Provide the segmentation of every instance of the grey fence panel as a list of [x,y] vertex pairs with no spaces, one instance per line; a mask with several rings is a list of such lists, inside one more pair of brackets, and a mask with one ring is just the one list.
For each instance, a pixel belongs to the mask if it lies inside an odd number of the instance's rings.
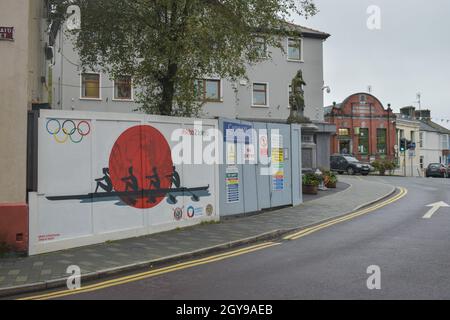
[[[256,177],[256,182],[255,184],[258,191],[258,209],[262,210],[271,208],[271,187],[270,183],[271,179],[270,175],[263,174],[262,170],[266,169],[267,171],[268,167],[259,162],[256,168],[257,172]],[[262,133],[264,129],[267,134],[268,132],[267,123],[255,123],[254,127],[257,131]],[[261,144],[260,138],[258,141],[258,156],[260,156]],[[270,140],[267,140],[268,144]]]
[[301,129],[300,125],[291,125],[291,142],[292,146],[291,148],[292,178],[293,176],[292,185],[292,196],[293,206],[297,206],[303,202],[302,189],[302,184],[301,177],[302,173],[301,152]]
[[[273,134],[274,130],[279,130],[279,133],[282,138],[280,149],[282,149],[281,160],[280,172],[282,172],[281,178],[276,179],[274,174],[271,180],[271,207],[277,207],[291,205],[292,203],[292,198],[291,155],[291,131],[289,125],[277,124],[268,124],[269,131]],[[272,164],[274,161],[274,146],[276,146],[276,142],[272,140],[275,137],[271,133],[271,146]]]

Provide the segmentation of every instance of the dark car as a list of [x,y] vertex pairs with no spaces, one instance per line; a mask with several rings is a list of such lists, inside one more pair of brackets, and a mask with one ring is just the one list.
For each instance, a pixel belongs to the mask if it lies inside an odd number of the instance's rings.
[[431,165],[430,163],[426,170],[426,177],[436,177],[447,178],[448,176],[448,168],[442,164],[438,163],[432,163]]
[[362,163],[357,159],[351,156],[345,155],[332,155],[330,161],[331,159],[331,169],[341,174],[345,172],[351,175],[359,174],[366,175],[370,174],[371,166],[368,164]]

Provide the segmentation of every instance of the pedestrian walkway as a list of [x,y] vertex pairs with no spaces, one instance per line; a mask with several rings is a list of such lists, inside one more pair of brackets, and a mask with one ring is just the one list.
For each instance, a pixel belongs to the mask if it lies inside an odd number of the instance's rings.
[[346,190],[323,197],[308,201],[297,207],[290,207],[253,216],[226,220],[217,224],[200,225],[186,229],[178,230],[137,238],[124,240],[30,257],[18,258],[0,259],[0,294],[24,292],[25,290],[36,289],[40,290],[64,284],[67,276],[66,271],[68,266],[76,265],[81,268],[84,281],[106,275],[141,267],[149,267],[158,263],[174,261],[201,253],[207,253],[280,235],[291,230],[299,229],[338,216],[351,212],[365,205],[372,203],[392,194],[395,190],[393,186],[376,181],[371,178],[341,176],[340,181],[351,185]]

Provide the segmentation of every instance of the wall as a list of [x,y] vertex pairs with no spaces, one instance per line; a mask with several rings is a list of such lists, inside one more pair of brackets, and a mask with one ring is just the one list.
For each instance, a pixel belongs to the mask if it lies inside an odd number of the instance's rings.
[[[222,101],[206,103],[201,116],[207,118],[223,117],[230,118],[272,120],[286,120],[289,116],[289,99],[288,95],[289,85],[300,68],[307,83],[305,87],[305,100],[306,106],[305,115],[316,121],[323,121],[323,93],[322,88],[324,84],[323,59],[323,39],[305,37],[303,46],[304,54],[303,58],[304,62],[298,62],[288,61],[286,54],[277,48],[268,48],[272,53],[272,59],[248,67],[247,71],[250,81],[246,83],[232,83],[226,80],[222,80]],[[54,109],[90,111],[132,112],[139,106],[133,102],[113,101],[113,83],[105,73],[101,75],[102,97],[100,101],[80,99],[80,74],[81,70],[79,58],[73,47],[71,40],[60,32],[55,47],[55,65],[53,69],[53,83]],[[269,107],[252,107],[252,82],[269,82]],[[287,39],[280,39],[283,46],[287,46]]]
[[[217,120],[203,120],[203,130],[195,130],[193,119],[125,114],[60,111],[42,111],[39,119],[38,182],[38,192],[30,194],[30,255],[149,234],[193,225],[205,221],[217,220],[219,216],[218,199],[218,165],[175,163],[178,141],[172,141],[171,136],[177,129],[182,128],[184,137],[200,138],[201,148],[211,144],[201,139],[214,136],[208,130],[217,128]],[[194,139],[186,145],[192,148]]]
[[426,131],[422,131],[424,135],[424,143],[423,147],[420,152],[420,154],[424,159],[424,169],[431,163],[439,163],[441,158],[443,159],[441,146],[440,142],[440,134],[437,132]]
[[0,166],[2,170],[0,177],[0,203],[24,203],[26,199],[26,134],[27,112],[29,101],[27,94],[28,90],[28,68],[29,46],[28,40],[29,34],[29,0],[1,0],[0,5],[0,25],[15,27],[15,41],[0,41],[0,84],[0,143],[1,149]]

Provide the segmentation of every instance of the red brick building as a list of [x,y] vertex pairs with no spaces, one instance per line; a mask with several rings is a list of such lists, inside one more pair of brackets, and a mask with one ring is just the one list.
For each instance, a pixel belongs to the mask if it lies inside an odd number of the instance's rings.
[[389,105],[386,110],[377,98],[370,94],[364,93],[357,93],[350,96],[341,103],[326,108],[325,113],[325,120],[330,123],[335,124],[337,128],[336,134],[332,137],[331,148],[331,154],[352,154],[359,159],[365,161],[369,161],[377,159],[395,159],[396,131],[395,125],[396,117]]

